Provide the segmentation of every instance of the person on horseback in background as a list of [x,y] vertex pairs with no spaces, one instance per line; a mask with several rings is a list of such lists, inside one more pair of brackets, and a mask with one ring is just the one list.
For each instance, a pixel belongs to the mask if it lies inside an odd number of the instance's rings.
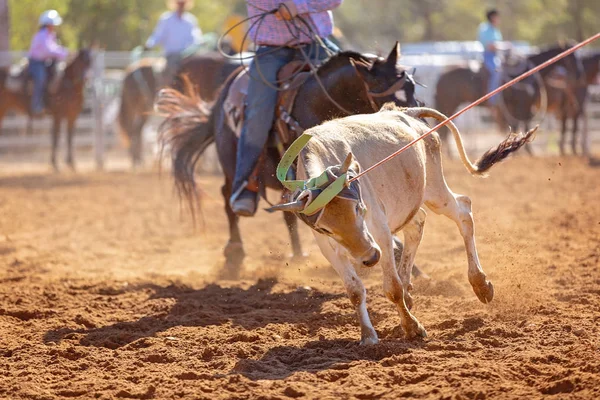
[[39,19],[39,29],[32,39],[28,55],[29,61],[29,73],[33,81],[33,93],[31,101],[31,113],[35,116],[41,115],[44,111],[44,97],[48,76],[48,62],[56,60],[64,60],[69,54],[68,50],[57,43],[55,28],[62,24],[62,18],[56,10],[49,10],[42,13]]
[[[256,167],[273,125],[278,94],[276,89],[277,73],[284,65],[296,59],[303,60],[302,51],[313,61],[321,61],[328,57],[328,52],[338,53],[339,49],[326,38],[333,33],[333,19],[331,11],[342,3],[341,0],[247,0],[248,15],[255,23],[257,17],[272,10],[278,10],[265,16],[262,22],[252,25],[249,35],[258,48],[249,69],[250,78],[241,136],[238,142],[235,178],[232,187],[233,193],[230,199],[230,205],[234,213],[239,216],[252,216],[256,212],[258,201],[258,188],[248,186],[250,177]],[[315,35],[319,37],[319,41],[310,33],[308,28],[299,20],[298,16],[302,17],[308,24]]]
[[185,10],[191,9],[194,3],[190,0],[171,0],[168,5],[172,10],[162,14],[152,34],[145,43],[144,50],[152,49],[157,46],[161,46],[164,52],[167,63],[163,76],[165,78],[165,82],[169,82],[175,74],[182,60],[187,52],[193,53],[195,48],[201,44],[202,40],[202,32],[198,25],[196,17]]
[[[483,22],[479,25],[478,34],[478,41],[484,46],[484,65],[488,72],[488,93],[494,90],[500,86],[501,75],[500,71],[501,61],[497,54],[499,50],[501,50],[505,47],[502,42],[503,38],[501,33],[498,28],[500,21],[500,13],[495,9],[491,9],[486,14],[487,22]],[[490,105],[495,105],[497,101],[497,94],[488,100]]]

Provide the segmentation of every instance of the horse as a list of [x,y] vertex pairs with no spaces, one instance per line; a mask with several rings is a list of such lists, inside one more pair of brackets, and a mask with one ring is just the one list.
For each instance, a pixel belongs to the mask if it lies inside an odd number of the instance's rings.
[[[458,67],[445,72],[439,77],[436,87],[435,108],[444,114],[453,115],[461,104],[473,102],[487,93],[487,71],[483,68],[476,72],[466,67]],[[496,121],[502,131],[508,125],[516,131],[520,124],[525,124],[524,131],[529,130],[529,125],[534,115],[534,108],[542,99],[545,88],[544,84],[534,77],[515,87],[511,87],[499,94],[498,102],[501,112],[496,112]],[[569,47],[564,45],[556,45],[541,50],[537,53],[529,55],[524,59],[526,65],[523,72],[544,62],[561,53]],[[572,54],[555,63],[555,66],[563,66],[570,76],[577,76],[577,58]],[[551,69],[545,69],[539,72],[541,79],[545,81]],[[441,129],[440,134],[442,138],[446,142],[449,133],[447,129]],[[507,81],[512,77],[504,73],[503,81]],[[531,153],[531,148],[528,143],[525,148]],[[489,103],[484,103],[484,107],[489,107]]]
[[[220,92],[215,103],[211,106],[189,91],[184,94],[172,89],[163,89],[157,97],[156,108],[166,117],[159,129],[159,141],[165,150],[168,146],[172,159],[172,169],[179,194],[188,201],[192,210],[197,199],[194,171],[199,158],[208,145],[215,141],[220,163],[224,172],[225,180],[222,190],[230,231],[230,238],[224,250],[226,261],[226,272],[231,276],[237,275],[245,255],[237,218],[229,204],[236,165],[237,135],[226,122],[227,116],[223,106],[229,91],[238,73],[234,73],[226,82]],[[289,114],[290,119],[302,128],[309,128],[328,120],[347,115],[338,106],[345,108],[352,114],[376,112],[386,102],[393,101],[402,107],[419,105],[414,97],[415,83],[410,74],[397,64],[401,53],[397,42],[387,58],[374,59],[353,51],[344,51],[332,56],[298,88],[296,100]],[[276,146],[268,146],[265,152],[265,159],[261,169],[259,179],[262,186],[282,191],[282,186],[275,177],[275,169],[281,155]],[[295,257],[303,256],[297,229],[297,221],[293,214],[284,213],[284,218],[290,234],[293,253]],[[295,139],[297,132],[288,143],[283,143],[284,149]]]
[[[61,126],[63,120],[67,121],[67,150],[66,163],[71,169],[75,169],[73,150],[73,139],[76,120],[83,108],[84,102],[84,91],[86,74],[92,64],[91,53],[89,49],[85,48],[78,51],[76,55],[68,64],[65,69],[55,92],[46,94],[46,113],[53,117],[52,134],[52,146],[51,163],[53,168],[58,171],[56,156]],[[30,109],[31,97],[27,90],[15,92],[3,87],[0,90],[0,125],[7,111],[12,110],[29,115]],[[6,78],[0,78],[1,82]]]
[[[569,78],[569,76],[560,75],[559,81],[548,91],[550,100],[549,109],[561,123],[561,128],[559,144],[559,150],[561,155],[565,155],[565,146],[567,130],[567,123],[568,119],[572,119],[572,124],[571,149],[573,154],[577,154],[577,138],[579,123],[579,119],[585,114],[585,105],[588,95],[588,86],[596,84],[600,66],[600,52],[580,58],[579,62],[579,76],[574,80]],[[582,154],[587,152],[585,140],[582,140],[581,144]]]
[[[142,134],[143,128],[153,110],[154,97],[161,85],[161,71],[155,72],[156,60],[145,58],[133,64],[127,68],[121,92],[121,104],[118,115],[118,119],[121,135],[129,145],[131,159],[134,167],[142,163]],[[182,76],[187,76],[194,85],[202,99],[209,101],[213,101],[218,89],[232,72],[238,67],[239,63],[230,61],[217,53],[209,53],[190,57],[183,60],[171,85],[179,90],[183,89]]]

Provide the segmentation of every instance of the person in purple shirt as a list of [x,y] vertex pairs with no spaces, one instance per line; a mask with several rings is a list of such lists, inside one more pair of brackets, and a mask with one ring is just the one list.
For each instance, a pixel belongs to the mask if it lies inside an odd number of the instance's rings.
[[[256,55],[249,69],[250,76],[244,120],[237,151],[237,163],[235,177],[233,183],[233,194],[230,199],[231,209],[239,216],[251,216],[256,212],[259,194],[248,187],[248,180],[257,164],[273,124],[277,99],[277,92],[273,87],[276,83],[278,70],[294,59],[303,59],[300,48],[314,61],[326,59],[329,53],[340,51],[327,37],[333,33],[333,23],[332,10],[342,4],[341,0],[247,0],[248,13],[252,24],[260,15],[273,10],[277,11],[264,17],[263,21],[253,25],[248,35],[258,47]],[[327,50],[313,37],[297,16],[302,17],[311,27],[313,32],[319,37]]]
[[55,28],[62,24],[62,19],[56,10],[48,10],[41,14],[39,21],[40,28],[36,33],[32,39],[28,56],[29,60],[29,73],[34,83],[33,95],[31,101],[31,111],[33,115],[39,115],[43,113],[44,109],[44,94],[47,78],[47,62],[51,60],[64,60],[68,55],[68,50],[57,43]]

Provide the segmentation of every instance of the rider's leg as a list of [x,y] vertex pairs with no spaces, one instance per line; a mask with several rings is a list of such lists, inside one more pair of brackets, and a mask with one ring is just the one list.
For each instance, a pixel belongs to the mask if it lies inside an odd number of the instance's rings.
[[32,78],[33,82],[33,93],[31,101],[31,111],[33,115],[39,114],[43,112],[44,108],[44,93],[47,75],[47,73],[45,65],[42,61],[30,60],[29,68],[29,72]]
[[233,183],[233,193],[230,200],[233,211],[239,216],[250,216],[254,214],[257,206],[258,194],[246,189],[247,182],[256,166],[272,127],[277,99],[277,92],[272,86],[276,83],[278,70],[294,58],[294,50],[287,48],[277,48],[265,46],[259,49],[249,71],[251,79],[249,83],[244,121],[237,149],[236,173]]
[[[485,60],[485,66],[489,73],[488,89],[488,93],[494,90],[500,86],[501,75],[497,64],[494,60]],[[498,94],[489,99],[489,104],[494,105],[498,102]]]

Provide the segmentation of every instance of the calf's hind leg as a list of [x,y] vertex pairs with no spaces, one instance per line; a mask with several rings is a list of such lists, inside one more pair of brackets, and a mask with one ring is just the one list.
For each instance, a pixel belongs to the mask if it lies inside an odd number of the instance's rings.
[[426,211],[421,207],[414,217],[406,224],[402,230],[405,242],[403,251],[400,260],[396,260],[397,264],[396,267],[403,285],[405,302],[408,309],[412,309],[413,301],[410,291],[412,290],[411,277],[416,253],[421,241],[426,217]]
[[465,244],[468,260],[468,279],[475,293],[481,302],[488,303],[493,299],[494,291],[492,283],[486,279],[486,275],[481,267],[477,252],[474,236],[474,223],[471,206],[471,201],[469,197],[453,193],[448,187],[444,178],[441,163],[441,153],[432,148],[430,151],[430,158],[427,163],[427,179],[425,199],[425,203],[434,213],[445,215],[456,223],[463,238]]

